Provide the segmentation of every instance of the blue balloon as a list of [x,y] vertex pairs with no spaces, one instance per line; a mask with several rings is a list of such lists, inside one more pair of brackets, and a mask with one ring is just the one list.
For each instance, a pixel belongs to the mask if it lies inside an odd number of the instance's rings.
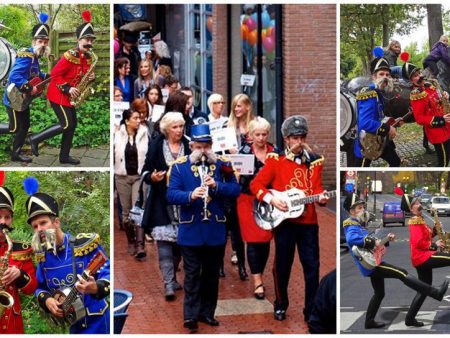
[[265,28],[269,27],[271,23],[271,21],[270,16],[266,10],[262,13],[262,27]]
[[274,27],[276,23],[275,20],[276,19],[272,19],[271,21],[270,19],[270,26]]
[[255,22],[257,27],[258,22],[257,13],[256,12],[251,15],[251,16]]

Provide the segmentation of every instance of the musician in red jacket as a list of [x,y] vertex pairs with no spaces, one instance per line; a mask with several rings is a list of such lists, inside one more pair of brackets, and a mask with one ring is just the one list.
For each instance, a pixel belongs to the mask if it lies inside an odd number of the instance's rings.
[[[450,266],[450,254],[448,251],[450,248],[446,248],[443,240],[439,239],[435,242],[431,241],[438,233],[440,224],[436,224],[432,229],[428,227],[422,215],[423,208],[419,198],[413,198],[405,194],[403,194],[401,206],[403,210],[413,214],[409,221],[411,260],[414,267],[416,268],[419,280],[431,285],[433,278],[433,269],[436,268]],[[424,323],[416,320],[416,316],[427,295],[417,293],[411,304],[405,319],[405,324],[409,326],[422,327]]]
[[[272,195],[268,189],[270,187],[275,190],[282,191],[297,188],[304,191],[306,195],[322,194],[319,200],[320,205],[324,205],[328,199],[322,186],[321,176],[324,157],[312,153],[305,142],[308,131],[307,121],[302,115],[295,115],[286,119],[281,127],[286,147],[285,155],[268,154],[265,164],[250,185],[251,193],[255,195],[258,200],[262,200],[283,211],[288,211],[286,202]],[[304,311],[305,322],[309,317],[314,297],[319,283],[319,249],[317,216],[314,204],[307,204],[303,213],[300,217],[283,221],[274,231],[275,247],[275,262],[273,272],[274,276],[276,297],[274,308],[274,318],[281,321],[285,319],[289,302],[287,289],[296,246],[298,250],[303,269],[305,281],[305,304]]]
[[449,106],[448,100],[449,96],[447,92],[439,92],[434,83],[426,80],[422,74],[420,68],[406,61],[402,68],[402,77],[411,81],[414,87],[410,95],[411,108],[416,122],[424,127],[425,133],[430,143],[432,143],[436,151],[438,167],[447,167],[449,162],[450,152],[450,112],[444,112],[444,103]]
[[[22,242],[12,240],[8,241],[3,231],[4,228],[8,232],[12,230],[13,210],[14,198],[10,190],[5,187],[0,186],[0,291],[6,291],[12,298],[12,306],[6,306],[4,313],[0,318],[0,334],[19,334],[24,333],[24,328],[21,310],[20,293],[31,295],[35,290],[37,286],[37,281],[34,266],[32,260],[32,250],[30,245]],[[8,265],[3,273],[3,260],[8,254],[8,250],[10,250],[8,261]],[[4,173],[2,173],[2,182],[4,177]],[[8,299],[7,303],[11,304]]]
[[[76,165],[81,162],[69,155],[73,138],[77,124],[76,110],[71,101],[76,98],[81,94],[79,89],[77,88],[85,75],[90,69],[93,61],[92,46],[95,36],[91,20],[91,16],[89,11],[84,11],[82,15],[84,23],[77,27],[76,32],[78,43],[77,47],[66,51],[51,72],[52,79],[47,92],[47,97],[58,118],[59,123],[29,137],[29,140],[33,155],[39,156],[38,147],[39,143],[58,134],[62,133],[61,147],[59,157],[60,163]],[[88,81],[94,80],[95,75],[92,71],[88,77]]]

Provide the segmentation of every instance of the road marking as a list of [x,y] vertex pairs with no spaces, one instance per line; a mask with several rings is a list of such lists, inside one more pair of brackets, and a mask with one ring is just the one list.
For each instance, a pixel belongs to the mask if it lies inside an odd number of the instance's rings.
[[254,298],[246,298],[244,299],[233,299],[219,300],[217,306],[215,313],[216,316],[233,315],[252,314],[273,313],[273,305],[266,299],[262,300],[258,300]]
[[341,312],[340,315],[340,327],[341,331],[347,331],[353,324],[355,322],[366,312],[364,311],[358,311],[354,312]]
[[423,321],[425,325],[421,327],[411,327],[405,325],[405,318],[407,312],[401,311],[397,315],[392,322],[387,328],[386,331],[407,331],[416,330],[425,331],[423,330],[430,331],[436,331],[432,329],[432,327],[434,318],[438,312],[435,311],[420,311],[416,316],[417,321]]

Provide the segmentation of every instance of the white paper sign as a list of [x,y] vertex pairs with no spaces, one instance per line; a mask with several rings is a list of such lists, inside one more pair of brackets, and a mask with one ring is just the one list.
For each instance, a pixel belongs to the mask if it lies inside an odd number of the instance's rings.
[[253,175],[254,171],[254,162],[255,156],[252,154],[227,154],[226,157],[230,159],[235,170],[241,175]]
[[256,76],[255,75],[247,74],[241,74],[241,76],[240,81],[242,86],[246,86],[253,87],[255,80]]
[[212,132],[219,129],[222,129],[224,125],[228,119],[227,117],[222,117],[216,120],[208,122],[210,130],[210,132]]
[[163,102],[166,103],[169,95],[169,90],[167,89],[162,88],[161,90],[163,99]]
[[236,133],[234,128],[224,128],[220,129],[217,129],[213,132],[211,132],[212,139],[213,143],[212,144],[212,148],[213,152],[220,152],[235,148],[236,150],[238,147],[237,138]]
[[129,102],[125,102],[113,101],[113,107],[114,125],[120,125],[120,120],[121,122],[122,118],[123,111],[130,108],[130,106]]
[[154,105],[152,111],[151,121],[154,122],[158,121],[164,112],[165,111],[165,107],[161,105]]

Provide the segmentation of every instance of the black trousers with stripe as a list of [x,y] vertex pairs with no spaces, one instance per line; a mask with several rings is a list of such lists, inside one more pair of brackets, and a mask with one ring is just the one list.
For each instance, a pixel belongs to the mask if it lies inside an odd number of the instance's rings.
[[448,167],[449,160],[450,158],[450,140],[449,138],[446,142],[435,144],[434,145],[436,152],[438,164],[436,165],[439,167]]
[[28,130],[30,126],[30,112],[29,108],[23,111],[18,111],[14,110],[10,107],[6,106],[6,110],[9,117],[9,133],[15,133],[13,144],[13,150],[16,150],[24,145]]

